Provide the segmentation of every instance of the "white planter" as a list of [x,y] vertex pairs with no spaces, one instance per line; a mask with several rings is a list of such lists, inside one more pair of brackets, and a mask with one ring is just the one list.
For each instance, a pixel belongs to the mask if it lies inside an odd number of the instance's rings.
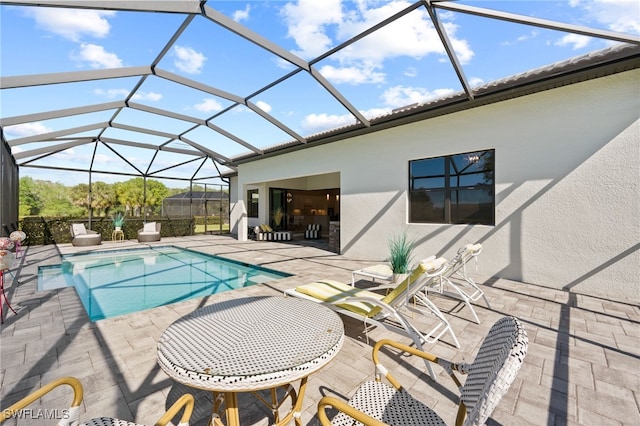
[[396,284],[398,284],[405,280],[410,274],[408,273],[394,273],[393,276],[393,282]]

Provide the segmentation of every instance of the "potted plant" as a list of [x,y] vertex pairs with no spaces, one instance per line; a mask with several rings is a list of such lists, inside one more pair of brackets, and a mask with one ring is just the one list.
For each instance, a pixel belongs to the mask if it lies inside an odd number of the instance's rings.
[[116,214],[112,216],[112,223],[114,227],[115,230],[120,231],[125,221],[125,218],[123,213],[121,212],[117,212]]
[[390,237],[388,241],[389,252],[390,252],[389,260],[394,277],[394,282],[399,282],[405,278],[409,273],[412,254],[414,246],[414,242],[407,237],[406,231],[400,234]]
[[278,207],[272,214],[274,222],[276,229],[279,229],[281,224],[282,218],[284,217],[284,213],[280,207]]

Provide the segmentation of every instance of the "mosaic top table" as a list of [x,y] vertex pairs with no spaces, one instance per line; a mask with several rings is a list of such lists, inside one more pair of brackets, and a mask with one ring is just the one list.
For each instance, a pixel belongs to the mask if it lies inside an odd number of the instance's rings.
[[[221,302],[201,308],[171,324],[160,337],[157,350],[157,359],[162,370],[177,382],[194,388],[212,391],[214,395],[213,419],[221,412],[220,394],[224,396],[225,415],[228,426],[239,425],[237,394],[241,392],[254,392],[267,389],[271,390],[273,423],[283,425],[294,419],[297,425],[301,425],[300,414],[308,376],[323,367],[335,357],[343,344],[344,336],[343,322],[337,314],[325,306],[301,299],[282,297],[247,297]],[[281,417],[279,413],[281,405],[290,397],[292,409]],[[278,400],[277,388],[285,389],[285,395]],[[291,385],[299,380],[299,386],[297,390]]]

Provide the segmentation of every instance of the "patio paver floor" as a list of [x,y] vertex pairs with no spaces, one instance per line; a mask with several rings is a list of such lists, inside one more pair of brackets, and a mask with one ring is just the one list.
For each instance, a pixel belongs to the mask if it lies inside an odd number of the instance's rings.
[[[158,367],[155,358],[157,338],[171,322],[199,307],[232,297],[281,294],[284,289],[326,277],[350,283],[351,271],[371,263],[346,258],[318,247],[276,242],[239,242],[231,237],[210,235],[181,238],[165,238],[158,244],[179,246],[292,273],[292,277],[200,299],[182,302],[120,317],[90,323],[73,287],[37,293],[37,267],[60,263],[60,255],[90,247],[74,248],[70,244],[27,247],[14,273],[19,283],[15,283],[7,276],[6,292],[18,314],[7,313],[0,333],[0,408],[5,408],[37,387],[63,375],[74,375],[82,381],[85,393],[81,420],[106,415],[153,425],[171,402],[187,391],[194,393],[198,401],[192,424],[205,425],[211,398],[208,393],[187,388],[170,380]],[[437,355],[457,360],[472,359],[489,327],[502,315],[516,315],[523,321],[529,337],[529,352],[517,379],[487,424],[522,425],[566,425],[577,424],[640,425],[640,307],[631,301],[612,301],[504,279],[487,279],[483,285],[492,309],[479,302],[476,307],[481,323],[473,323],[467,309],[450,300],[436,297],[435,302],[449,318],[463,349],[457,350],[447,338],[426,348]],[[310,377],[302,420],[303,425],[318,425],[315,415],[317,401],[324,395],[349,396],[362,381],[372,377],[371,347],[379,338],[390,337],[410,343],[409,338],[377,328],[365,335],[362,322],[343,316],[348,337],[338,357],[324,369]],[[413,394],[430,405],[448,422],[454,422],[456,390],[449,379],[435,366],[438,383],[425,383],[424,366],[417,360],[405,361],[391,365]],[[268,425],[267,411],[249,394],[240,398],[243,425]],[[42,406],[64,408],[68,405],[68,390],[62,389],[43,399]],[[411,320],[425,329],[434,320],[426,315]],[[52,422],[22,419],[17,424],[34,425]],[[136,241],[124,241],[117,248],[140,246]],[[113,242],[104,242],[98,249],[113,249]],[[5,424],[16,424],[13,418]]]

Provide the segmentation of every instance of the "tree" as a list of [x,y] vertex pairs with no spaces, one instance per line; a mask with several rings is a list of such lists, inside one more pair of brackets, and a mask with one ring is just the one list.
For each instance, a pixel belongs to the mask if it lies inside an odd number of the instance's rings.
[[[124,207],[127,214],[134,216],[140,216],[142,212],[142,208],[145,204],[144,178],[134,178],[127,181],[115,184],[115,191],[118,202]],[[170,192],[162,182],[151,179],[147,180],[146,198],[147,214],[155,214],[159,213],[162,201]]]
[[43,203],[38,194],[37,187],[37,183],[30,177],[21,177],[19,183],[19,215],[21,216],[38,215],[43,207]]
[[89,184],[78,184],[70,188],[69,195],[72,202],[74,206],[82,208],[84,212],[83,214],[87,214],[90,207],[89,200]]
[[113,185],[107,184],[103,182],[96,182],[92,184],[91,200],[91,204],[95,214],[98,215],[106,215],[110,209],[116,207],[117,199],[115,190]]

